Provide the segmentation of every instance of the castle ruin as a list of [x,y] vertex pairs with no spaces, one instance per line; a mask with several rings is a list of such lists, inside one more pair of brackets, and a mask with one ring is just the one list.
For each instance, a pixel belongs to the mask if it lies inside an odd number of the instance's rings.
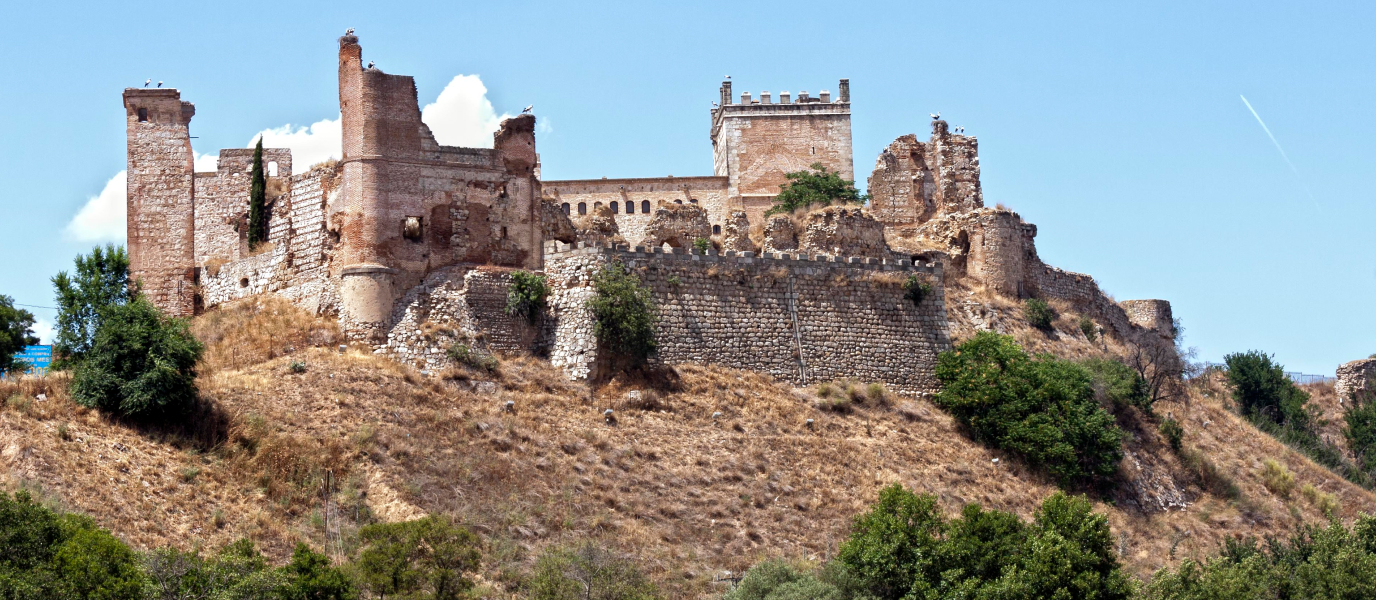
[[[848,377],[879,381],[911,394],[935,391],[935,356],[950,347],[944,286],[958,280],[1012,297],[1063,298],[1117,337],[1174,336],[1169,303],[1159,300],[1114,302],[1089,277],[1047,266],[1035,254],[1036,228],[1009,210],[984,207],[976,138],[953,133],[938,119],[927,143],[905,134],[883,151],[869,180],[869,206],[833,206],[798,215],[764,216],[789,174],[817,163],[852,180],[849,80],[841,79],[837,94],[734,95],[728,79],[710,116],[715,171],[711,176],[540,181],[533,114],[503,120],[490,149],[440,146],[421,118],[414,79],[365,66],[357,36],[339,38],[339,99],[342,122],[342,157],[294,175],[289,150],[264,148],[269,190],[267,242],[251,249],[246,238],[253,150],[221,149],[216,172],[195,173],[188,127],[196,109],[174,89],[125,89],[128,148],[128,238],[131,272],[151,300],[170,315],[187,316],[254,294],[274,293],[319,314],[336,316],[346,336],[420,368],[439,369],[452,363],[445,350],[458,343],[485,352],[530,352],[546,356],[575,380],[603,376],[609,361],[593,335],[591,276],[614,261],[632,269],[650,289],[660,316],[660,361],[669,364],[700,362],[761,371],[798,383]],[[516,269],[545,272],[550,285],[549,311],[535,322],[505,314],[506,293]],[[915,280],[932,292],[916,303],[903,292]],[[701,237],[714,241],[709,249],[694,247]]]

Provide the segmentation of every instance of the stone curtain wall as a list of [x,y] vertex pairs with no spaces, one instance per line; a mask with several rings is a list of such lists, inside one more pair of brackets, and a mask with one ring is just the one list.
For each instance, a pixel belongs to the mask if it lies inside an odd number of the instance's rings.
[[[663,204],[696,204],[704,209],[711,224],[725,228],[729,219],[730,209],[727,194],[727,177],[667,177],[661,178],[611,179],[542,181],[542,188],[547,197],[562,209],[567,203],[570,219],[579,219],[578,205],[582,203],[590,216],[597,205],[610,207],[614,201],[617,205],[615,216],[619,232],[628,243],[640,245],[655,209]],[[645,201],[649,202],[650,212],[641,211]],[[626,203],[634,204],[634,212],[628,213]]]
[[1154,299],[1144,299],[1140,300],[1126,300],[1118,303],[1126,313],[1128,319],[1133,325],[1157,332],[1164,338],[1173,339],[1175,335],[1175,327],[1170,303],[1164,300]]
[[[249,207],[253,149],[221,149],[219,155],[217,171],[195,173],[195,256],[197,265],[203,265],[212,260],[234,260],[247,256],[247,215]],[[291,157],[289,149],[264,148],[265,172],[270,161],[277,163],[279,175],[268,180],[289,180],[291,173]],[[275,204],[274,209],[281,206],[270,198],[269,202]]]
[[1335,391],[1340,401],[1346,402],[1352,398],[1354,394],[1376,392],[1376,358],[1369,358],[1348,362],[1338,367],[1336,373]]
[[[584,305],[591,296],[591,275],[610,262],[619,261],[631,268],[652,291],[659,313],[659,360],[667,364],[708,363],[764,372],[801,385],[846,378],[885,383],[901,393],[931,393],[938,387],[933,375],[937,353],[950,348],[939,265],[915,266],[906,261],[777,254],[765,257],[700,254],[696,251],[667,253],[596,247],[572,248],[564,246],[546,255],[546,266],[556,291],[554,304],[559,321],[551,361],[576,379],[600,376],[590,316]],[[913,274],[933,284],[934,292],[917,308],[904,298],[903,282]]]
[[409,291],[397,304],[383,350],[396,359],[424,369],[439,370],[453,364],[446,353],[454,343],[462,343],[479,353],[503,352],[508,353],[541,352],[549,346],[549,332],[545,320],[532,324],[523,317],[508,316],[505,311],[513,270],[503,268],[454,266],[434,272],[420,285]]

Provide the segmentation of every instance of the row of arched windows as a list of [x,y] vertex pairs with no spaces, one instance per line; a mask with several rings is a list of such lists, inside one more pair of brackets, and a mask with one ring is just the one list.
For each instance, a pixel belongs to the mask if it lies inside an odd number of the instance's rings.
[[[586,201],[577,203],[577,214],[582,215],[586,215],[588,209]],[[650,213],[650,203],[648,200],[640,201],[640,212],[646,214]],[[621,203],[617,201],[610,202],[610,208],[613,214],[620,214]],[[625,204],[626,214],[632,214],[636,213],[634,201],[627,201]],[[561,208],[566,215],[572,215],[572,206],[566,202],[561,204]],[[601,206],[601,202],[594,202],[594,208]]]

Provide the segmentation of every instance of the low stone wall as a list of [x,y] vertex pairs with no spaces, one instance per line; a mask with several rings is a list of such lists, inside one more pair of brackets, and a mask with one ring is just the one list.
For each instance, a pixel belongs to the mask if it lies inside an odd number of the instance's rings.
[[479,353],[508,352],[542,352],[549,344],[549,332],[544,321],[531,324],[522,317],[510,317],[505,311],[513,269],[468,265],[450,267],[434,272],[420,285],[410,290],[396,306],[385,342],[379,350],[419,368],[437,370],[453,364],[446,354],[454,343],[462,343]]
[[[755,257],[751,253],[703,254],[695,250],[669,253],[592,245],[579,248],[546,245],[545,265],[553,289],[551,308],[558,320],[551,360],[575,380],[600,376],[606,360],[600,361],[586,300],[592,296],[591,276],[613,261],[627,266],[651,291],[658,310],[659,361],[666,364],[707,363],[764,372],[801,385],[844,378],[886,383],[893,390],[905,393],[933,393],[938,387],[933,373],[937,354],[950,347],[939,264],[915,266],[908,261],[784,254]],[[934,291],[917,306],[905,298],[902,284],[912,275],[931,283]]]
[[1368,358],[1349,362],[1338,367],[1336,373],[1335,391],[1340,401],[1348,401],[1354,394],[1376,393],[1376,358]]

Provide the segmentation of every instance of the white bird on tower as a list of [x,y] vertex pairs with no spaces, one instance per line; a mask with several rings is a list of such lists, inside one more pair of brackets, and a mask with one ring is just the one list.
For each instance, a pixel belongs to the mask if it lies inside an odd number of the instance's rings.
[[522,114],[531,114],[533,110],[533,105],[529,105],[523,109]]
[[149,79],[147,79],[144,84],[144,87],[148,87],[152,82],[151,78]]
[[933,114],[929,113],[932,120],[936,120],[940,119],[941,114],[939,112]]
[[355,29],[351,27],[346,29],[345,35],[348,36],[353,36]]
[[163,81],[159,81],[158,83],[157,81],[156,87],[161,88],[163,85]]
[[368,69],[372,69],[375,68],[375,63],[374,61],[370,61],[367,66]]

